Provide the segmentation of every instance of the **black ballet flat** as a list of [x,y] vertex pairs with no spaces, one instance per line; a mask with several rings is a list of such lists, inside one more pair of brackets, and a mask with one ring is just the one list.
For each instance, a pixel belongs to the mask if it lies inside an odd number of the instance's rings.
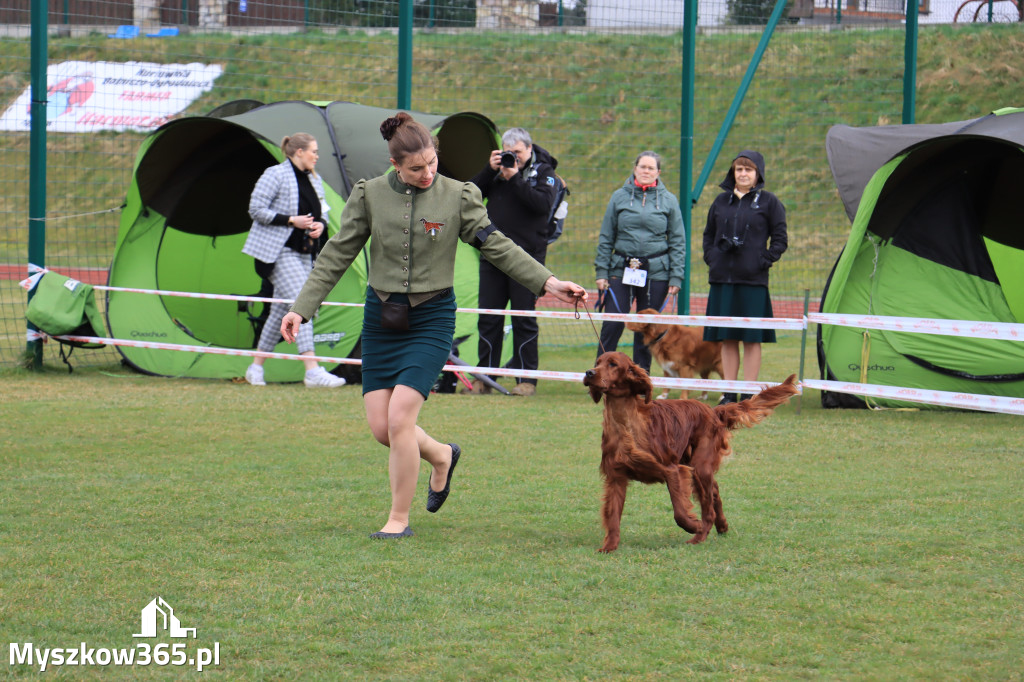
[[452,450],[452,459],[444,489],[440,491],[435,491],[430,488],[429,476],[428,479],[428,490],[426,508],[428,512],[435,513],[440,509],[446,500],[449,494],[452,475],[457,464],[461,453],[460,447],[456,444],[450,443]]
[[370,534],[369,538],[376,539],[396,539],[414,536],[411,526],[407,526],[403,531],[396,533],[392,533],[380,531]]

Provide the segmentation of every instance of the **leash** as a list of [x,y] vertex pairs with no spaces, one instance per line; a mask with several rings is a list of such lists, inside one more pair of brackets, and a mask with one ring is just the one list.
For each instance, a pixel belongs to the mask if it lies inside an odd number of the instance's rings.
[[[589,309],[588,309],[585,301],[580,298],[576,298],[574,307],[575,319],[580,320],[581,316],[579,312],[579,306],[582,300],[584,309],[591,324],[596,337],[597,336],[599,348],[602,355],[605,351],[605,350],[595,323]],[[599,300],[598,305],[601,305],[601,300],[603,298],[599,292]]]

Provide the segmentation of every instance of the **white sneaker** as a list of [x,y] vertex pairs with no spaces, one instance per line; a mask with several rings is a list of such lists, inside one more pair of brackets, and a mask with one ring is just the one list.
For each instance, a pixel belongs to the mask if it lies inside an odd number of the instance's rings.
[[247,369],[245,373],[245,379],[250,385],[257,386],[265,386],[266,384],[264,377],[264,370],[262,366],[254,364],[251,364]]
[[345,379],[331,374],[322,367],[317,367],[316,369],[307,371],[305,375],[304,382],[305,386],[310,387],[326,387],[331,388],[344,386],[346,383]]

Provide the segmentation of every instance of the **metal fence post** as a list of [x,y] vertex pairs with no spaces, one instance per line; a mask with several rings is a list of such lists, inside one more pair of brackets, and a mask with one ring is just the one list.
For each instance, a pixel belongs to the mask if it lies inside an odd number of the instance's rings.
[[677,306],[679,314],[686,315],[690,314],[690,290],[692,214],[693,201],[691,187],[693,160],[694,94],[695,66],[695,42],[698,8],[698,0],[685,0],[684,7],[683,49],[682,60],[681,126],[680,135],[680,207],[684,226],[685,246],[684,274]]
[[[47,116],[46,109],[48,96],[47,69],[48,35],[48,6],[46,2],[36,1],[31,4],[31,100],[30,133],[29,204],[29,228],[28,262],[40,266],[45,265],[45,224],[46,202],[46,166]],[[37,339],[27,342],[27,352],[32,358],[32,366],[37,369],[42,367],[42,341]],[[29,331],[36,331],[36,327],[30,322],[26,324]],[[28,297],[30,301],[33,295],[30,290]]]
[[401,110],[411,110],[412,54],[413,0],[401,0],[399,10],[398,56],[397,99],[397,107]]
[[908,0],[906,18],[905,41],[905,51],[904,56],[905,66],[903,84],[903,101],[902,124],[911,124],[915,123],[916,91],[917,43],[918,23],[918,0]]

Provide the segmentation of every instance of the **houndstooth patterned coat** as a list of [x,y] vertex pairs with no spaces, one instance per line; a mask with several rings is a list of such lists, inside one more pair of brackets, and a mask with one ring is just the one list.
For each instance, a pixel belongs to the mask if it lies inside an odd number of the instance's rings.
[[[267,168],[257,182],[251,195],[248,211],[253,221],[242,252],[266,263],[275,263],[293,229],[293,227],[272,225],[271,221],[279,214],[291,216],[298,214],[299,193],[298,184],[292,164],[288,159],[281,163]],[[326,202],[323,184],[319,176],[311,173],[309,177],[321,204],[322,221],[326,226],[328,219],[328,206]]]

